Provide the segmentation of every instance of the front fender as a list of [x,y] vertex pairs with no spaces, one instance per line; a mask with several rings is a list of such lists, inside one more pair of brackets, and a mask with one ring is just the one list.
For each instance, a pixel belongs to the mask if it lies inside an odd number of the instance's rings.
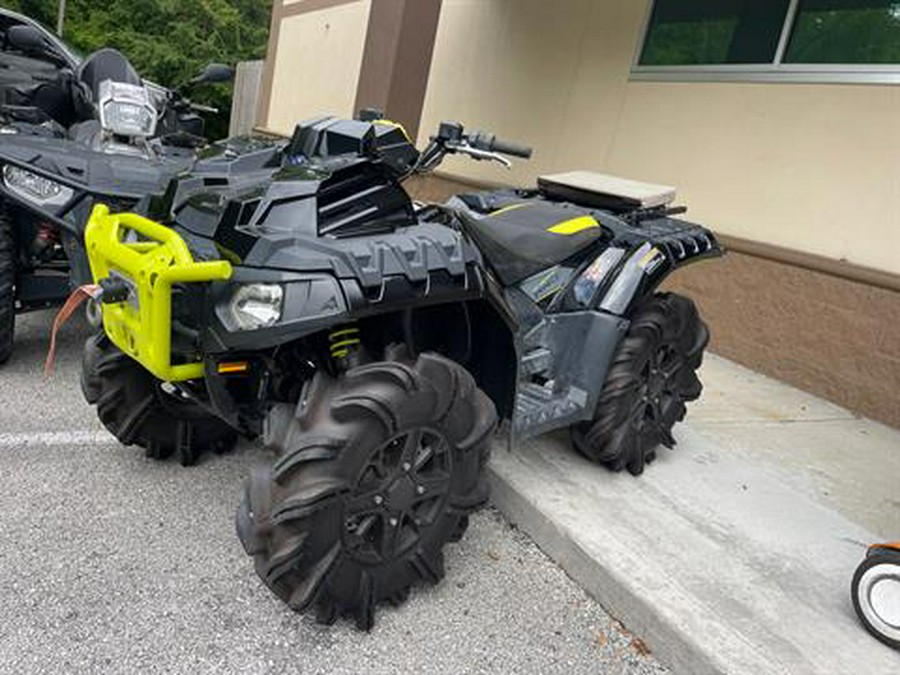
[[43,207],[10,190],[2,180],[0,180],[0,202],[24,213],[31,219],[38,222],[48,222],[56,225],[59,229],[79,238],[83,235],[83,225],[89,213],[89,209],[84,209],[85,213],[78,213],[82,199],[73,192],[73,197],[62,206],[54,208]]
[[[230,281],[211,284],[209,291],[208,313],[201,335],[202,351],[206,354],[245,350],[259,351],[274,347],[328,328],[347,319],[348,305],[339,281],[330,274],[308,274],[240,267],[234,267]],[[251,283],[280,284],[284,290],[282,318],[275,326],[253,330],[239,330],[230,312],[230,302],[238,286]]]
[[[357,278],[339,278],[327,273],[298,273],[260,268],[236,267],[229,283],[215,284],[210,288],[211,312],[202,335],[203,352],[223,352],[231,350],[259,350],[271,348],[345,323],[367,317],[403,311],[409,308],[480,299],[485,294],[485,280],[476,263],[470,263],[464,269],[464,273],[456,276],[439,271],[429,273],[424,282],[412,282],[404,275],[386,275],[373,287],[363,287]],[[274,327],[253,330],[238,330],[230,318],[228,306],[237,285],[250,283],[277,283],[284,286],[283,319]]]

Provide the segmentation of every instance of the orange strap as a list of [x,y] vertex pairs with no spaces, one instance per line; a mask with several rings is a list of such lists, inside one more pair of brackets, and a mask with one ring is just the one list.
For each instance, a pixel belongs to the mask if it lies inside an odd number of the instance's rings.
[[68,298],[58,313],[54,321],[51,331],[51,338],[50,345],[44,368],[44,375],[49,376],[53,371],[55,361],[57,333],[80,305],[85,301],[89,299],[96,299],[99,295],[101,290],[100,285],[83,285],[76,289]]
[[870,546],[870,549],[876,548],[881,549],[890,549],[900,551],[900,541],[895,541],[897,542],[892,542],[877,544]]

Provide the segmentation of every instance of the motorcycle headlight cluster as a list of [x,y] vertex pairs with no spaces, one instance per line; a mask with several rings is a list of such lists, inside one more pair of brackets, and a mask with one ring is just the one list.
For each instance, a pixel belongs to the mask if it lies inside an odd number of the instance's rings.
[[61,206],[68,202],[73,196],[73,190],[55,181],[40,175],[12,165],[4,165],[3,170],[3,181],[5,186],[16,195],[41,206]]
[[146,87],[106,80],[99,85],[99,109],[102,128],[116,135],[131,137],[148,137],[154,134],[157,122],[157,111],[150,102]]
[[230,304],[230,311],[239,330],[253,330],[273,326],[281,319],[283,305],[284,292],[281,285],[275,284],[247,284],[238,287],[232,297]]

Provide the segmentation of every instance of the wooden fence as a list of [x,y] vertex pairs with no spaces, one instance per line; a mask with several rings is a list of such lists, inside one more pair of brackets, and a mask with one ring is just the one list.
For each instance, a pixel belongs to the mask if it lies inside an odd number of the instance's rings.
[[238,64],[235,77],[233,101],[230,120],[229,136],[245,135],[250,133],[257,124],[257,111],[258,113],[264,61],[245,61]]

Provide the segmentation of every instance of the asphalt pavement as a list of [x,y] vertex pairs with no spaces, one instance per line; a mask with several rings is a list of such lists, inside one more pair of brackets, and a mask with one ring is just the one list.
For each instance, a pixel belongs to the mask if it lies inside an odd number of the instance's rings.
[[79,392],[80,346],[89,331],[79,319],[62,331],[56,372],[47,379],[40,373],[51,317],[44,312],[20,320],[14,359],[0,370],[0,652],[0,673],[374,673],[664,673],[664,669],[648,652],[645,643],[625,630],[524,536],[491,510],[478,514],[463,541],[447,548],[447,577],[437,587],[419,588],[401,608],[381,608],[373,632],[361,633],[346,621],[327,628],[282,606],[259,582],[233,531],[232,518],[244,477],[254,463],[268,460],[267,452],[250,444],[225,457],[211,457],[193,469],[146,460],[138,449],[122,447],[104,432]]

